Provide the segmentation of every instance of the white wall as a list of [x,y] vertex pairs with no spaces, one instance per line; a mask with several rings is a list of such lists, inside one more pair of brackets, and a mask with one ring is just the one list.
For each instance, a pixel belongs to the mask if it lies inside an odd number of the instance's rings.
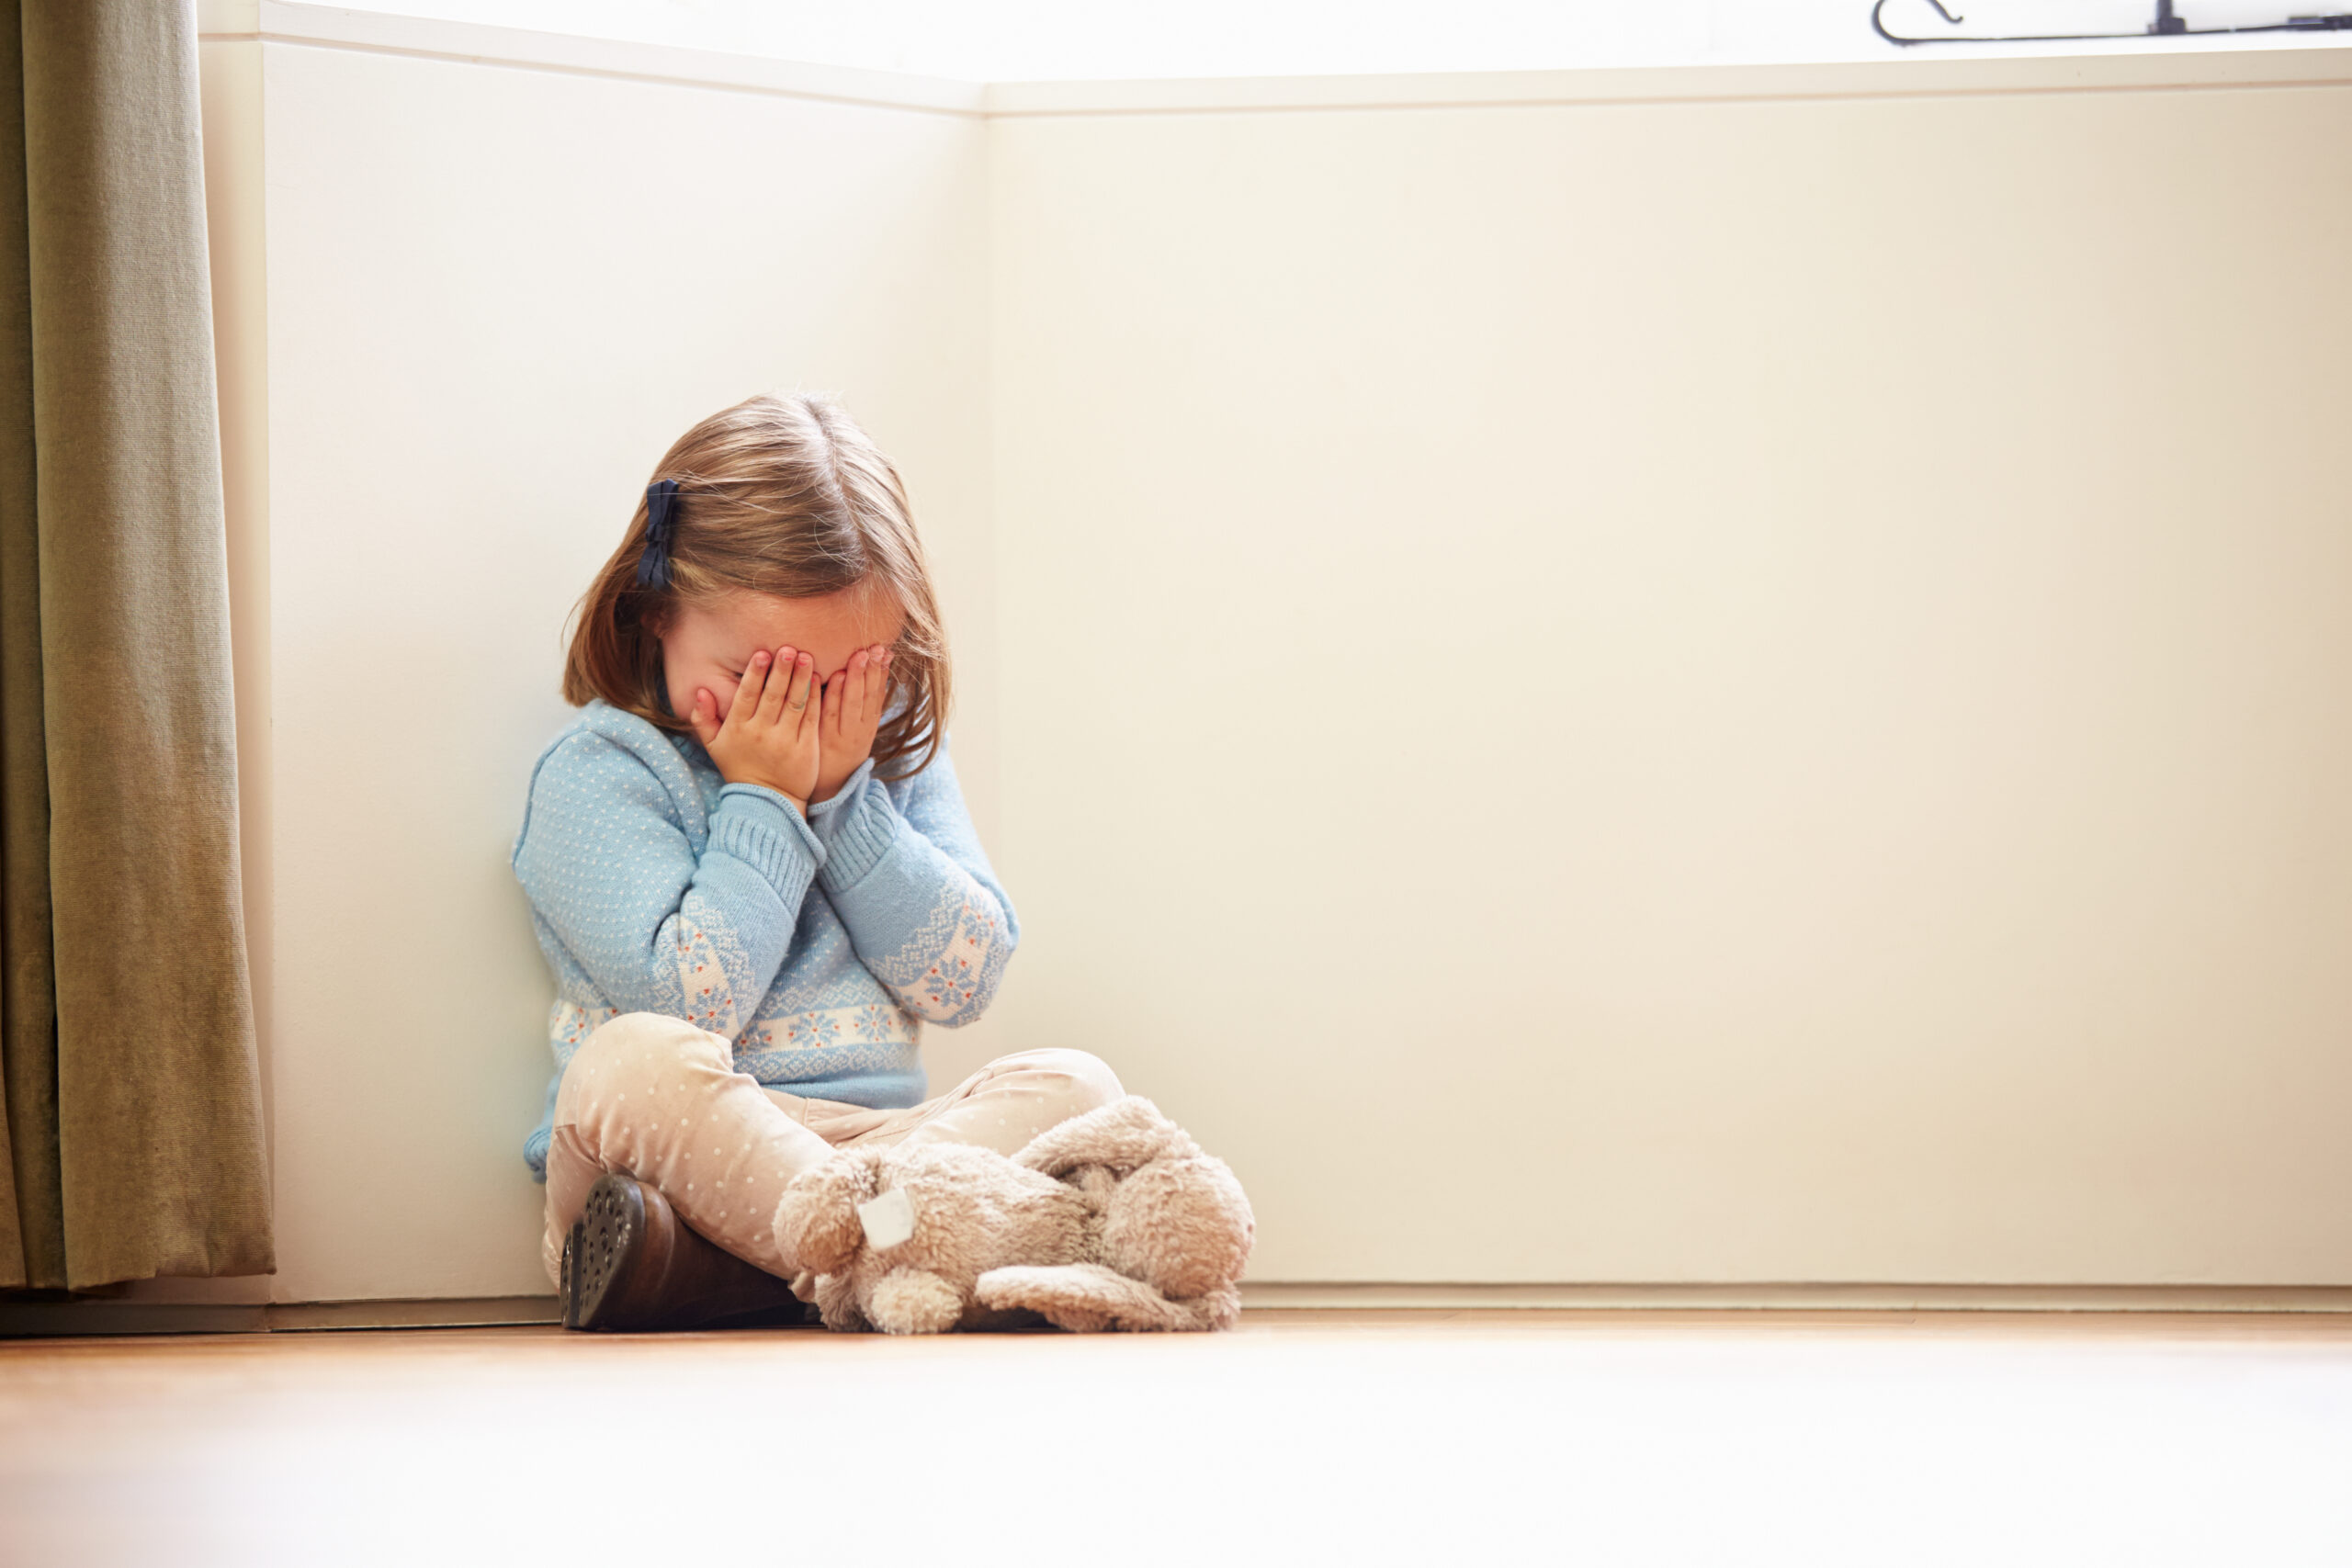
[[[850,6],[778,5],[767,0],[365,0],[360,9],[987,82],[1444,71],[1453,72],[1895,59],[1901,52],[1871,28],[1871,0],[864,0]],[[2155,0],[1970,0],[1962,28],[1940,20],[1928,0],[1890,0],[1887,27],[1908,38],[2101,32],[2142,35],[2109,43],[1939,46],[1978,57],[2103,50],[2170,55],[2196,50],[2279,46],[2280,35],[2145,38]],[[2296,8],[2294,0],[2181,0],[2179,14],[2199,30],[2276,22]],[[2288,39],[2330,47],[2341,42],[2324,34]]]
[[2352,1282],[2352,86],[2126,91],[2118,73],[1969,77],[1952,66],[1934,96],[1891,96],[1885,73],[1561,84],[1558,102],[1460,106],[1476,82],[1395,107],[1319,83],[1255,89],[1258,110],[1136,113],[1135,94],[1008,94],[991,128],[1004,870],[1027,927],[1006,1024],[1022,1040],[1096,1047],[1237,1165],[1261,1213],[1260,1280]]
[[545,1083],[547,977],[506,863],[528,763],[558,726],[561,623],[663,446],[694,418],[763,386],[834,388],[902,463],[941,570],[959,659],[958,761],[1024,919],[1024,949],[987,1025],[927,1045],[935,1081],[1015,1044],[1089,1045],[1235,1161],[1261,1214],[1258,1280],[2352,1282],[2346,1104],[2352,712],[2346,696],[2352,307],[2331,284],[2352,254],[2352,92],[2334,54],[2031,64],[978,90],[266,4],[208,21],[207,104],[237,601],[250,877],[276,1145],[282,1300],[535,1293],[538,1194],[518,1157]]
[[556,692],[566,613],[612,547],[662,450],[694,420],[754,391],[794,385],[835,389],[902,466],[942,576],[970,733],[957,732],[959,760],[984,820],[994,814],[984,353],[982,127],[971,115],[217,36],[206,57],[216,87],[243,73],[258,93],[266,175],[267,623],[247,616],[239,636],[266,649],[269,750],[247,757],[248,798],[267,800],[274,938],[266,957],[282,1300],[544,1292],[535,1251],[540,1194],[520,1158],[551,1065],[543,1035],[551,987],[507,863],[531,761],[570,714]]

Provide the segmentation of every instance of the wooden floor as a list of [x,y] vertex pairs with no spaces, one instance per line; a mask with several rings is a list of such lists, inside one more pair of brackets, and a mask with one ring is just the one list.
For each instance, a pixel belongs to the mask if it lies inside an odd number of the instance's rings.
[[1366,1562],[2352,1564],[2352,1316],[2319,1314],[1515,1312],[1252,1313],[1236,1334],[1208,1337],[835,1337],[815,1330],[629,1337],[520,1328],[0,1342],[0,1563],[19,1564],[871,1563]]

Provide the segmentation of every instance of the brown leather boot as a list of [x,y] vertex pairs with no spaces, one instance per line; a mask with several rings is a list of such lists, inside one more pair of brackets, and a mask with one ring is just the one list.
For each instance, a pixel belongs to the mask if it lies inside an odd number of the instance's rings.
[[606,1173],[596,1181],[567,1239],[562,1258],[563,1325],[570,1329],[623,1331],[688,1328],[721,1324],[728,1326],[795,1325],[807,1321],[807,1311],[784,1280],[725,1251],[685,1224],[656,1189],[621,1173]]

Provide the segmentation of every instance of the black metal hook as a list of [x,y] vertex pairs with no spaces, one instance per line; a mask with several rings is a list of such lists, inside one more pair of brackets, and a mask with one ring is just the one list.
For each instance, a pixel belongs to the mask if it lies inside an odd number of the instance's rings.
[[[2142,33],[2118,32],[2031,35],[1914,37],[1894,34],[1883,26],[1883,12],[1889,0],[1875,0],[1870,15],[1871,26],[1881,38],[1899,46],[1944,42],[2064,41],[2136,38],[2145,36],[2177,37],[2212,34],[2341,30],[2352,29],[2352,12],[2290,17],[2283,22],[2245,27],[2191,28],[2174,12],[2174,0],[2155,0],[2155,18]],[[1942,18],[1957,27],[1965,19],[1952,13],[1939,0],[1925,0]]]
[[[1906,46],[1914,43],[1936,41],[1932,39],[1903,37],[1890,33],[1883,25],[1882,13],[1888,0],[1875,0],[1870,17],[1872,28],[1882,38],[1894,44]],[[1965,18],[1951,12],[1941,4],[1941,0],[1926,0],[1948,22],[1956,26],[1963,23]]]

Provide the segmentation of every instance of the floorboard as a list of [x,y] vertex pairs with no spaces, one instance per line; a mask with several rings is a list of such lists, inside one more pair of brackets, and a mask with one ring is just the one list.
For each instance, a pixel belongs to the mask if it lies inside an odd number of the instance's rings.
[[512,1562],[554,1551],[564,1562],[665,1562],[720,1551],[732,1562],[1422,1562],[1482,1560],[1634,1563],[2352,1563],[2352,1317],[2316,1314],[1497,1311],[1252,1311],[1235,1334],[1196,1337],[837,1337],[816,1330],[607,1337],[535,1327],[0,1341],[0,1562],[333,1564]]

